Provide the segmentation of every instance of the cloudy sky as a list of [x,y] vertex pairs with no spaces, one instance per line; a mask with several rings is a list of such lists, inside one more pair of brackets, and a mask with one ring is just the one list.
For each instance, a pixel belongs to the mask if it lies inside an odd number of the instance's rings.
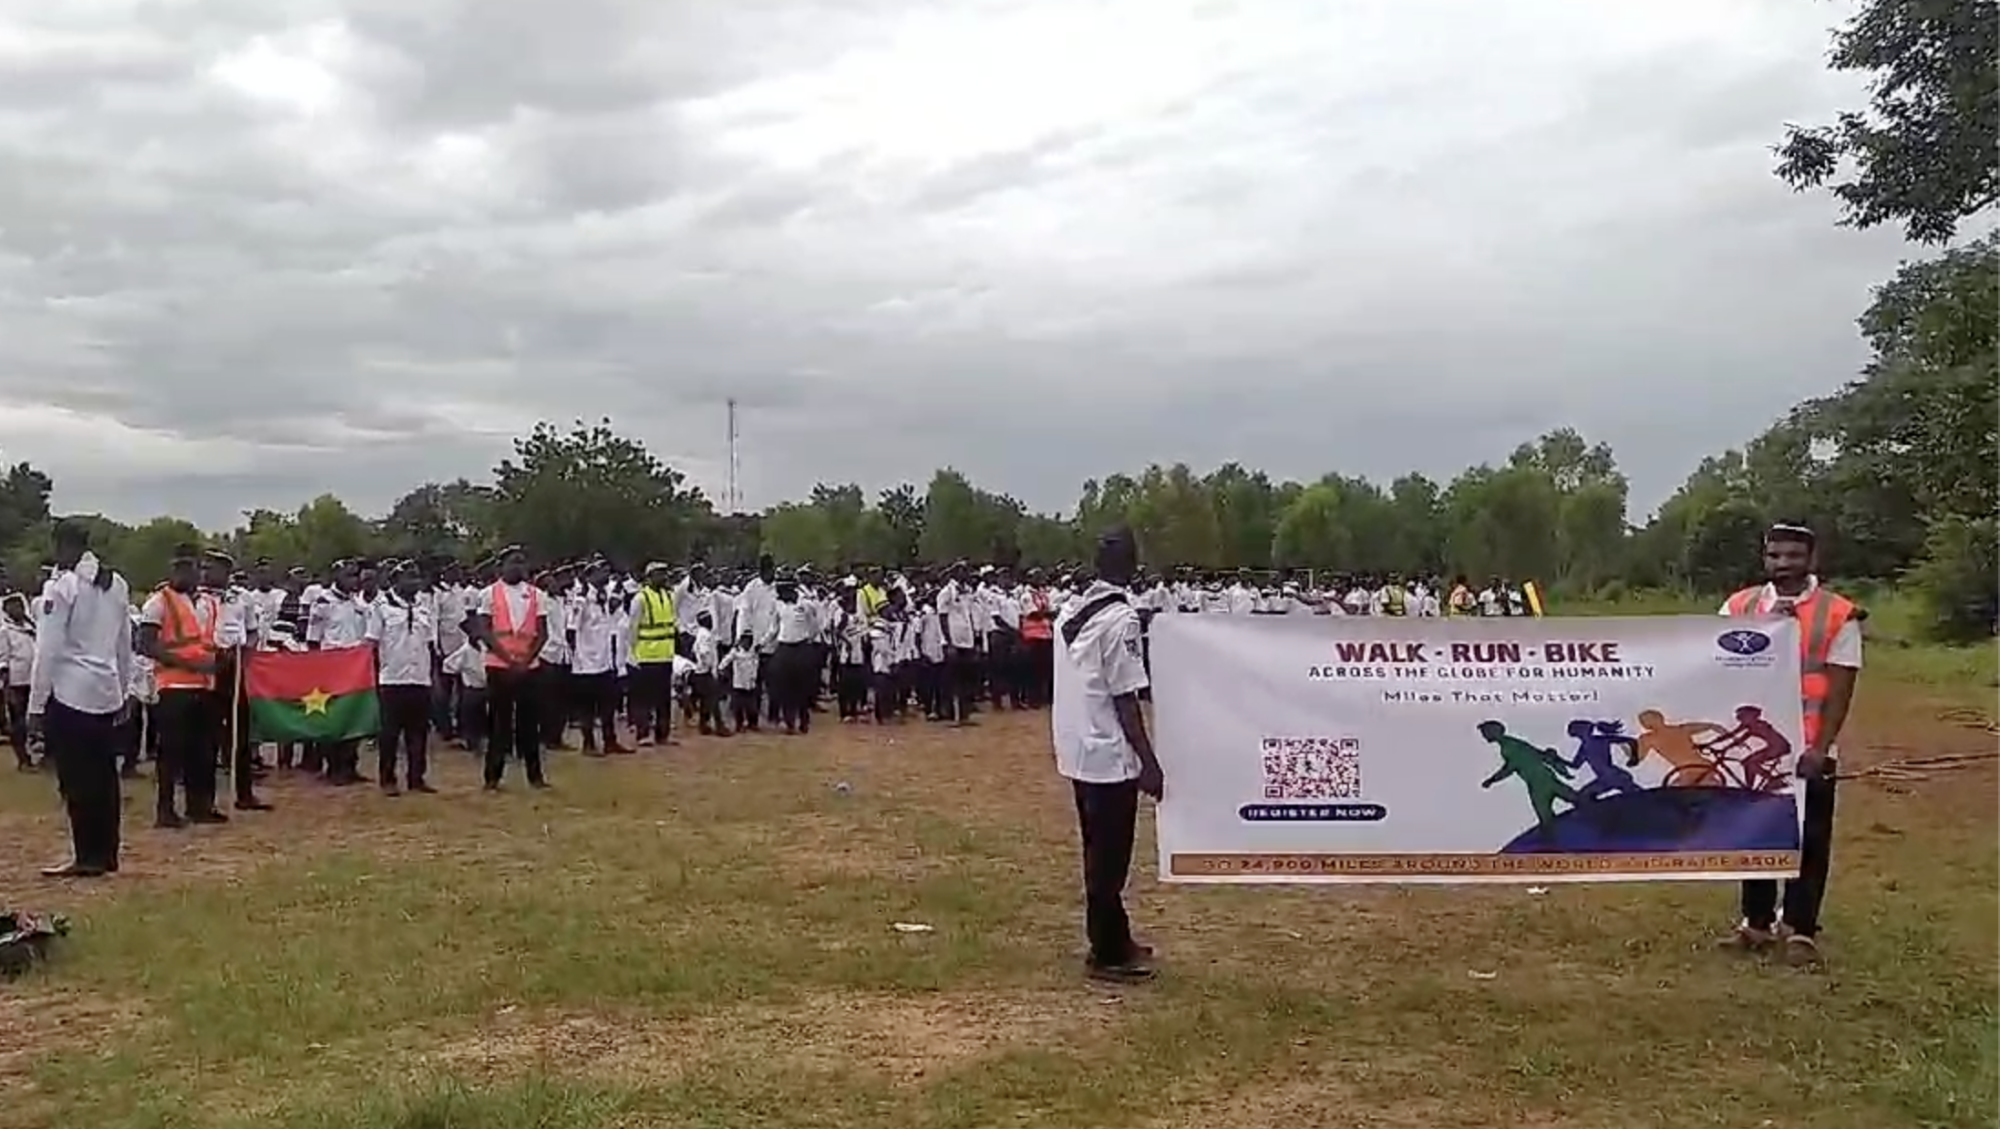
[[1044,509],[1068,508],[1082,479],[1155,461],[1244,461],[1282,475],[1451,473],[1559,424],[1614,443],[1644,509],[1668,493],[1703,454],[1751,436],[1796,400],[1837,388],[1861,360],[1851,320],[1904,252],[1895,235],[1837,230],[1828,198],[1792,195],[1770,175],[1770,148],[1787,120],[1815,121],[1859,99],[1854,83],[1823,71],[1827,32],[1849,7],[1806,0],[1210,0],[0,0],[0,456],[31,459],[57,478],[57,506],[135,518],[170,510],[222,527],[248,506],[291,507],[325,489],[377,511],[417,481],[479,475],[535,420],[608,416],[720,496],[726,462],[725,399],[740,401],[744,501],[758,507],[835,479],[882,486],[949,464]]

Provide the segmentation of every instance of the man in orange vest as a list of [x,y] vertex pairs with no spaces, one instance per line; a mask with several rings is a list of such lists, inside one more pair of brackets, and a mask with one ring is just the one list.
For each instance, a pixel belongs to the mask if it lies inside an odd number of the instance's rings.
[[[220,615],[219,601],[199,588],[198,549],[185,543],[174,550],[167,580],[151,593],[142,607],[137,649],[154,661],[158,700],[153,713],[159,732],[156,778],[156,827],[179,828],[192,823],[225,823],[228,818],[215,808],[217,731],[212,699],[217,667],[216,630]],[[185,802],[185,818],[176,810],[175,790],[178,783]]]
[[534,675],[549,632],[548,595],[528,581],[525,554],[519,546],[510,546],[500,553],[499,579],[476,593],[467,634],[485,646],[490,726],[484,766],[484,785],[487,791],[499,790],[510,751],[521,758],[531,787],[547,788],[542,762],[543,736],[537,712],[540,684]]
[[1866,613],[1851,601],[1821,586],[1815,573],[1816,537],[1808,527],[1795,524],[1775,524],[1765,534],[1763,556],[1767,583],[1735,592],[1720,610],[1724,616],[1788,615],[1799,622],[1805,747],[1796,770],[1805,780],[1800,875],[1784,884],[1782,919],[1778,886],[1774,880],[1750,880],[1742,885],[1742,920],[1722,944],[1731,949],[1762,951],[1783,939],[1786,961],[1797,966],[1816,967],[1823,961],[1817,941],[1820,911],[1829,874],[1837,765],[1835,746],[1848,714],[1862,660],[1861,623]]
[[1053,673],[1053,623],[1057,610],[1041,569],[1031,569],[1027,575],[1028,584],[1022,595],[1021,636],[1026,667],[1026,686],[1029,706],[1039,708],[1050,704]]

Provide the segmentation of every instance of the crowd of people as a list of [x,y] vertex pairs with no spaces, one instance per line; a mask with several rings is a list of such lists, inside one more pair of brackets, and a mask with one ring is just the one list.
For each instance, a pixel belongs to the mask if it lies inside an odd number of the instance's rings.
[[[482,756],[485,787],[497,790],[515,762],[533,787],[547,787],[543,753],[580,747],[584,756],[617,756],[672,742],[679,726],[717,738],[766,728],[804,734],[827,712],[843,723],[898,724],[915,719],[967,727],[981,709],[1039,709],[1051,701],[1053,622],[1089,583],[1089,568],[1020,569],[964,562],[898,570],[860,564],[835,576],[762,558],[748,570],[653,562],[633,570],[597,556],[533,568],[520,546],[468,563],[442,557],[340,561],[319,572],[257,560],[242,569],[224,553],[183,544],[174,552],[166,581],[128,602],[117,702],[105,737],[117,750],[117,774],[136,779],[153,767],[156,827],[227,822],[216,797],[218,772],[231,778],[238,811],[268,810],[255,785],[270,772],[304,772],[337,787],[365,783],[359,740],[265,745],[255,741],[241,680],[247,652],[371,648],[381,714],[372,782],[389,794],[430,791],[430,748],[441,741]],[[1495,580],[1483,588],[1393,577],[1326,577],[1178,570],[1133,584],[1139,614],[1526,615],[1520,588]],[[33,720],[43,712],[56,676],[37,624],[90,578],[111,578],[113,572],[75,546],[41,578],[41,594],[0,593],[0,673],[9,743],[22,770],[39,771]]]

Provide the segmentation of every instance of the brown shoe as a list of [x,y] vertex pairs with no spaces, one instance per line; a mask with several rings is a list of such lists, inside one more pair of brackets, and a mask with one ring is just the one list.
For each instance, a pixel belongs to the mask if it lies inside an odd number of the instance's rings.
[[1794,933],[1785,938],[1783,954],[1785,962],[1791,967],[1809,970],[1819,970],[1825,968],[1825,956],[1813,937]]
[[1774,931],[1754,928],[1745,922],[1738,924],[1732,932],[1717,940],[1716,947],[1721,950],[1748,953],[1761,953],[1769,950],[1778,940]]

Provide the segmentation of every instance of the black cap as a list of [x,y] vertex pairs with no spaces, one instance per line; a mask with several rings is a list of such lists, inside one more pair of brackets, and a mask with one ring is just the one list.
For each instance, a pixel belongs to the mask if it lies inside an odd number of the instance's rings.
[[175,563],[186,562],[191,562],[199,558],[201,551],[197,546],[190,542],[181,542],[174,546],[171,556],[171,561]]

